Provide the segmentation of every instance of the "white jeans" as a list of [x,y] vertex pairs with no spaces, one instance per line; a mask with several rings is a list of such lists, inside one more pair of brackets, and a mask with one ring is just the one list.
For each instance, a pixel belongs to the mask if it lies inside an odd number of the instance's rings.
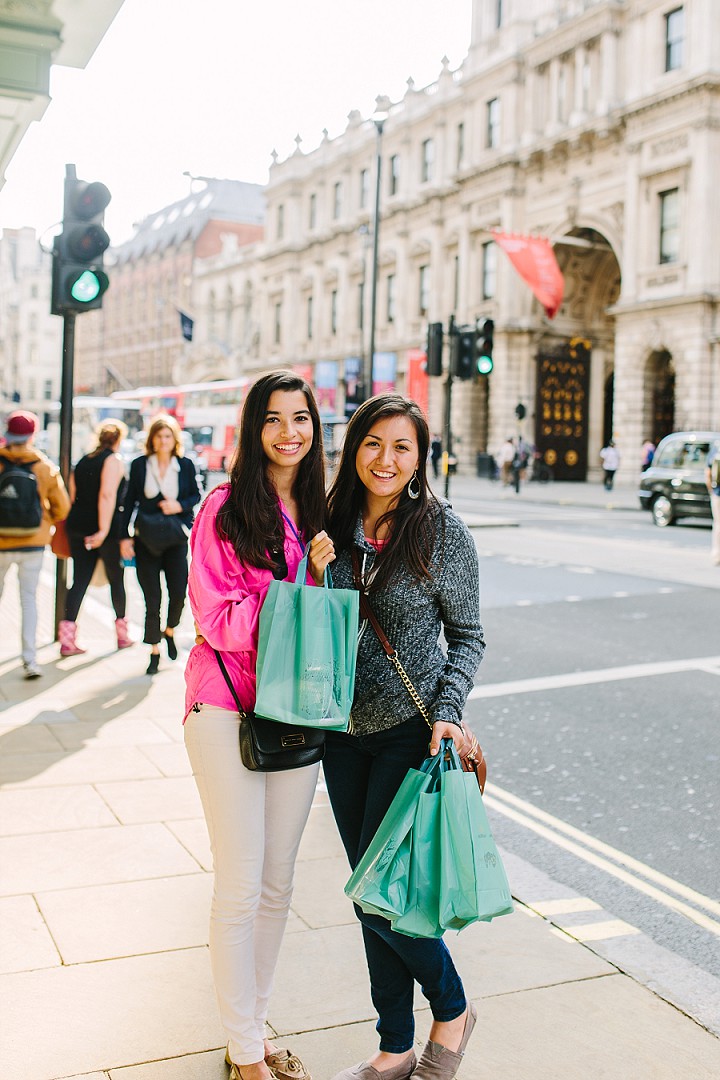
[[0,551],[0,598],[2,594],[6,573],[13,564],[17,564],[20,596],[21,615],[22,659],[24,663],[34,664],[36,659],[37,609],[37,589],[44,556],[44,549],[24,550]]
[[289,912],[296,856],[315,792],[319,765],[284,772],[270,773],[248,771],[241,763],[239,747],[239,715],[235,712],[203,704],[198,712],[190,711],[185,724],[185,742],[207,821],[214,864],[214,888],[210,917],[210,955],[220,1016],[228,1038],[231,1058],[238,1066],[263,1061],[265,1024],[278,956]]

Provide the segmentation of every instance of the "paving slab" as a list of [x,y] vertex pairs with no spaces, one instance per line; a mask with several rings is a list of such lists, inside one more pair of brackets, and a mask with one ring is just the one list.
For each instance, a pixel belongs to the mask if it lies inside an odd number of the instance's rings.
[[68,786],[33,789],[20,788],[13,790],[0,791],[0,836],[18,835],[115,825],[118,819],[91,785]]
[[75,751],[87,745],[96,747],[107,746],[140,746],[146,744],[166,744],[171,742],[169,736],[157,725],[147,718],[123,716],[102,721],[82,719],[82,709],[75,705],[74,712],[78,718],[75,722],[55,724],[49,729],[65,750]]
[[228,1067],[225,1062],[224,1049],[161,1061],[154,1061],[149,1064],[109,1070],[110,1080],[228,1080]]
[[207,949],[194,949],[25,973],[0,976],[0,995],[3,1001],[3,1022],[0,1028],[0,1060],[3,1064],[5,1080],[54,1080],[84,1073],[105,1070],[219,1048],[224,1042],[217,1015]]
[[164,777],[160,779],[136,780],[96,784],[97,790],[119,820],[124,824],[183,819],[197,819],[203,812],[197,788],[192,777]]
[[192,820],[182,820],[168,821],[165,826],[178,840],[204,870],[211,871],[213,865],[208,832],[204,818],[199,818]]
[[0,724],[0,757],[12,754],[51,752],[57,752],[63,749],[63,745],[56,735],[55,725],[29,724],[13,725]]
[[[112,885],[60,890],[36,894],[37,905],[66,965],[151,953],[206,946],[208,942],[208,921],[212,891],[212,876],[199,871],[194,874]],[[28,965],[13,970],[29,970]]]
[[33,898],[29,896],[0,898],[0,973],[18,972],[57,966],[61,964],[61,958],[40,912]]
[[86,747],[75,752],[61,751],[54,753],[32,753],[11,755],[0,761],[0,782],[6,789],[22,785],[26,787],[53,786],[65,784],[157,777],[163,774],[140,749],[128,746],[101,748]]
[[11,895],[57,889],[67,889],[85,886],[193,873],[198,869],[196,862],[162,824],[144,824],[68,831],[0,839],[0,895]]
[[145,745],[141,748],[147,759],[165,776],[192,776],[192,770],[184,744],[174,744],[169,741],[167,745]]

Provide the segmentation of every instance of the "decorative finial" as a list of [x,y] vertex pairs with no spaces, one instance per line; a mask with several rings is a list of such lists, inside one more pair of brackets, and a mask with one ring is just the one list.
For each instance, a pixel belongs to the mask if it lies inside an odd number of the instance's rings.
[[323,128],[322,131],[323,141],[327,141],[329,137],[329,133],[327,128]]
[[272,163],[273,165],[277,164],[278,158],[278,154],[275,148],[272,149],[271,156]]
[[441,61],[443,73],[447,72],[449,68],[449,64],[450,62],[448,56],[444,55]]
[[412,77],[408,77],[406,81],[407,88],[407,92],[410,93],[414,92],[415,85],[415,81]]
[[302,138],[298,132],[295,137],[294,141],[296,145],[296,149],[295,153],[300,153],[300,147],[302,142]]

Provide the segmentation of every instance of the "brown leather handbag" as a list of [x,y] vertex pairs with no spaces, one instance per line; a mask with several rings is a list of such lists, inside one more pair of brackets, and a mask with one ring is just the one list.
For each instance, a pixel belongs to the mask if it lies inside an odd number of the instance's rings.
[[[351,554],[354,584],[360,595],[359,613],[361,619],[367,619],[375,632],[388,659],[394,666],[420,714],[431,729],[433,724],[426,706],[406,672],[398,656],[397,652],[388,640],[374,613],[369,601],[362,578],[357,550],[353,548]],[[476,736],[463,719],[462,729],[469,744],[468,751],[459,755],[464,772],[474,772],[481,792],[484,792],[487,776],[487,763]]]
[[50,542],[51,551],[60,559],[67,559],[71,557],[71,552],[69,540],[66,527],[66,520],[55,522],[55,529]]

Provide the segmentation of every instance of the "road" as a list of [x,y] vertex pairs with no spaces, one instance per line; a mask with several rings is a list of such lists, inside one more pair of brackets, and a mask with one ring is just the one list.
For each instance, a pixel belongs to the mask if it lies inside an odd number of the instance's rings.
[[488,798],[495,835],[501,845],[549,877],[553,895],[577,894],[575,913],[560,908],[568,926],[592,923],[597,904],[609,929],[598,948],[620,965],[638,954],[639,939],[646,943],[642,963],[651,984],[654,968],[674,967],[682,982],[703,983],[703,973],[720,977],[720,846],[718,762],[720,758],[720,572],[709,563],[709,528],[703,523],[658,530],[643,511],[551,505],[503,499],[464,484],[452,499],[471,524],[480,557],[482,609],[488,648],[467,710],[491,764]]

